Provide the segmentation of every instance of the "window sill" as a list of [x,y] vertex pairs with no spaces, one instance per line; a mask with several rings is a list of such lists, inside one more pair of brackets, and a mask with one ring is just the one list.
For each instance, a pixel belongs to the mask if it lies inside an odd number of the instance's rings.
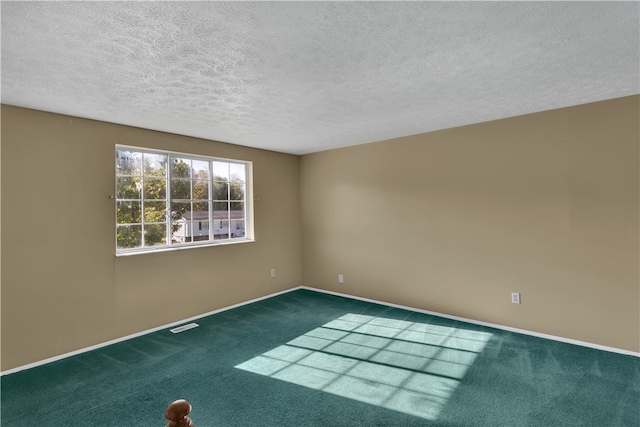
[[115,256],[116,258],[157,253],[164,252],[169,252],[178,251],[197,248],[221,246],[249,243],[255,242],[255,239],[239,239],[235,240],[231,240],[227,241],[203,244],[186,244],[182,246],[163,247],[155,249],[135,250],[120,253],[116,253]]

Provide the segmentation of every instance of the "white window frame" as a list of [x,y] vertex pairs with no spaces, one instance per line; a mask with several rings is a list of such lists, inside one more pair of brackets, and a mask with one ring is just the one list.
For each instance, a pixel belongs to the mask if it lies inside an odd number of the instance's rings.
[[[201,247],[218,246],[232,244],[254,242],[253,199],[253,165],[251,161],[224,158],[171,151],[117,144],[114,151],[114,185],[115,189],[114,204],[115,217],[114,222],[114,240],[116,251],[115,256],[125,256],[139,254],[170,251]],[[119,202],[138,199],[118,198],[118,178],[126,178],[134,175],[119,174],[117,168],[117,151],[129,151],[143,154],[160,155],[166,156],[165,185],[165,199],[159,199],[166,202],[165,222],[166,230],[166,243],[154,246],[144,246],[144,231],[141,232],[142,246],[131,248],[118,248],[118,226],[127,225],[137,226],[139,223],[118,223],[118,210]],[[171,161],[172,157],[177,157],[184,159],[209,162],[208,197],[206,201],[209,205],[209,219],[202,222],[208,222],[209,239],[205,240],[186,242],[174,242],[172,238],[171,202]],[[228,224],[228,238],[216,239],[214,233],[214,223],[220,219],[214,219],[214,207],[215,201],[212,194],[214,178],[212,162],[219,162],[233,164],[241,164],[245,166],[244,187],[244,218],[245,228],[243,237],[231,237],[231,225],[237,221],[232,218],[229,209]],[[140,220],[141,230],[144,230],[144,189],[140,189]],[[140,178],[145,179],[144,162],[141,166]],[[186,224],[195,225],[203,220],[191,218],[191,222]],[[192,189],[195,180],[192,176],[189,180]],[[193,198],[190,203],[195,203]],[[192,191],[190,197],[194,197]],[[229,203],[234,202],[230,198]]]

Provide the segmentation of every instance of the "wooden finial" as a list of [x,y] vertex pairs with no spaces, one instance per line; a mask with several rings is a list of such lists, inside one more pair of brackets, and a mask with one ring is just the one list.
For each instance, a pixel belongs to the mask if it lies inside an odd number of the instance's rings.
[[165,418],[169,420],[166,427],[196,427],[188,416],[192,408],[191,404],[187,400],[179,399],[170,404],[165,412]]

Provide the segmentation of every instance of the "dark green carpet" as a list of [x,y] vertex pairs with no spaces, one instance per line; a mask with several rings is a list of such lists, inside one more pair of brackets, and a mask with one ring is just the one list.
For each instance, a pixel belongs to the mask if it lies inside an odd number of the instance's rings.
[[85,426],[165,426],[164,411],[169,402],[184,397],[194,405],[191,417],[197,427],[273,426],[640,426],[640,359],[522,335],[393,308],[302,290],[297,291],[197,320],[199,327],[176,335],[165,330],[29,370],[2,377],[2,427]]

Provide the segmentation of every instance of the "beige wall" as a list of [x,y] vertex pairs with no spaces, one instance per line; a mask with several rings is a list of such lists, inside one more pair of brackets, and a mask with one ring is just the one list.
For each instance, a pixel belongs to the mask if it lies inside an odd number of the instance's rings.
[[[639,96],[625,98],[308,155],[301,158],[301,195],[303,238],[303,281],[305,285],[634,351],[640,351],[639,238]],[[511,291],[521,292],[522,305],[513,305],[510,301]],[[346,276],[344,285],[337,284],[338,273]]]
[[[299,157],[226,144],[7,106],[2,107],[2,370],[9,369],[282,290],[301,285],[301,240],[299,206]],[[254,183],[256,242],[115,258],[114,201],[108,197],[114,193],[114,144],[123,144],[253,161]],[[277,268],[277,277],[272,279],[268,273],[272,267]]]
[[[639,216],[640,96],[625,98],[299,157],[2,105],[1,183],[2,187],[2,371],[303,284],[305,285],[640,352]],[[256,242],[116,258],[114,254],[114,151],[115,143],[254,161]],[[522,292],[522,306],[510,304],[510,291]],[[345,284],[337,285],[337,274],[345,274]],[[271,267],[278,269],[276,279],[268,277]]]

